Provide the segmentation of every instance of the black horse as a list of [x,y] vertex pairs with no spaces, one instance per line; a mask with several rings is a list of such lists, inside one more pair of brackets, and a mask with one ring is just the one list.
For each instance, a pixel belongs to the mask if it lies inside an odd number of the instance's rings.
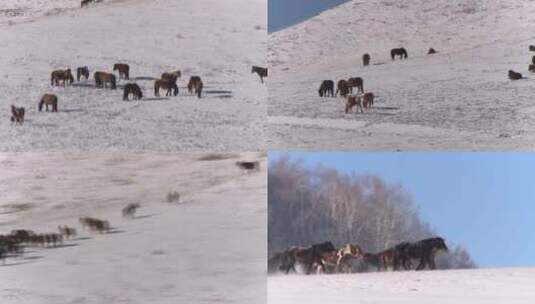
[[128,101],[129,99],[129,95],[132,94],[134,100],[139,100],[143,98],[143,96],[141,88],[135,83],[128,83],[124,85],[123,101]]
[[509,69],[508,74],[509,79],[513,80],[517,80],[522,79],[522,74]]
[[401,60],[402,59],[406,59],[408,58],[408,54],[405,48],[395,48],[391,50],[391,59],[394,60],[395,58],[395,56],[399,56]]
[[334,97],[334,81],[330,80],[324,80],[321,84],[319,89],[318,92],[320,97],[328,97],[329,95],[332,97]]
[[306,275],[313,272],[316,265],[323,268],[322,256],[326,253],[337,250],[331,242],[324,242],[322,243],[314,244],[309,247],[304,248],[298,247],[293,247],[271,258],[271,265],[268,259],[268,269],[277,269],[286,273],[287,274],[292,270],[296,273],[296,264],[300,264],[304,266]]
[[432,270],[436,269],[436,267],[434,259],[437,253],[443,251],[447,252],[448,248],[445,243],[444,239],[440,237],[436,237],[418,241],[402,247],[402,251],[398,252],[400,260],[405,261],[403,260],[417,259],[420,261],[418,266],[417,266],[416,270],[422,270],[428,267]]

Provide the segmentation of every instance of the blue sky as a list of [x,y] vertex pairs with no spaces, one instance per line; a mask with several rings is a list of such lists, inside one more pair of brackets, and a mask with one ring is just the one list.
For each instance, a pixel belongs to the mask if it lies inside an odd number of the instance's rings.
[[[439,234],[448,240],[465,246],[479,265],[485,267],[535,266],[535,153],[380,153],[314,153],[296,152],[289,154],[291,158],[302,159],[306,166],[313,167],[319,164],[347,173],[368,174],[379,176],[389,183],[401,184],[411,195],[415,204],[419,206],[421,216],[435,228]],[[279,157],[280,153],[274,152],[269,154],[269,160]]]
[[276,31],[305,20],[315,15],[324,10],[348,1],[346,0],[268,0],[268,31],[271,32]]

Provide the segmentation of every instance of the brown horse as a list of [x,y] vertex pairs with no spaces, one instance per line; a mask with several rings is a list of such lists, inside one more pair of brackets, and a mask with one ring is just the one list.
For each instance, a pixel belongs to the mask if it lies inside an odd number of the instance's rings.
[[324,80],[321,84],[319,89],[318,92],[320,97],[326,97],[330,95],[332,97],[334,97],[334,82],[331,80]]
[[522,79],[522,74],[509,69],[508,74],[509,79],[513,80],[517,80]]
[[91,230],[97,231],[103,233],[101,232],[106,232],[110,229],[110,225],[108,221],[87,217],[82,217],[78,219],[80,223],[83,227],[88,228]]
[[428,55],[432,54],[436,54],[437,52],[434,48],[430,48],[427,53]]
[[56,70],[51,73],[51,85],[54,86],[59,86],[59,82],[61,81],[63,82],[63,86],[66,86],[66,84],[72,84],[74,80],[74,78],[72,74],[70,69],[66,69],[68,70]]
[[122,209],[122,213],[123,217],[129,218],[133,218],[135,215],[137,209],[141,207],[140,206],[138,203],[131,203]]
[[175,82],[171,80],[159,79],[154,81],[154,93],[157,98],[161,95],[159,93],[160,87],[167,90],[166,95],[167,96],[171,96],[172,93],[175,97],[179,94],[179,90],[177,85],[176,82]]
[[201,98],[201,96],[203,88],[203,83],[200,77],[198,76],[191,76],[187,87],[188,87],[188,91],[191,95],[191,93],[194,93],[199,97],[197,98]]
[[353,91],[353,87],[357,87],[359,93],[363,93],[364,92],[363,83],[363,79],[360,77],[352,77],[347,80],[348,87],[351,94]]
[[362,95],[362,104],[364,108],[369,108],[370,110],[373,106],[374,102],[374,97],[375,97],[373,93],[372,92],[368,92]]
[[52,112],[57,112],[58,110],[58,99],[56,95],[50,94],[44,94],[41,99],[38,105],[38,109],[41,113],[43,105],[45,105],[46,109],[46,111],[48,111],[48,107],[50,104],[52,108]]
[[119,79],[124,79],[129,80],[129,72],[130,68],[128,64],[116,63],[113,67],[113,71],[119,71]]
[[89,70],[87,66],[83,66],[85,67],[78,67],[77,70],[77,82],[78,80],[79,82],[82,77],[83,76],[86,80],[89,79],[89,74],[90,74]]
[[268,69],[263,67],[255,66],[253,66],[251,72],[252,73],[257,73],[259,76],[261,80],[261,83],[263,83],[263,78],[268,76]]
[[363,110],[361,96],[350,95],[347,99],[345,109],[345,113],[347,114],[350,112],[352,112],[352,109],[355,105],[357,108],[357,113],[360,108],[361,113],[365,112]]
[[123,101],[128,101],[129,99],[129,95],[132,94],[134,100],[139,100],[143,98],[143,94],[141,88],[135,83],[129,83],[124,86],[123,97]]
[[337,96],[339,92],[340,94],[340,96],[344,98],[349,94],[349,87],[347,81],[342,79],[343,80],[339,80],[337,84],[337,89],[335,93],[335,96]]
[[363,55],[362,58],[363,62],[363,66],[368,66],[370,62],[370,58],[371,59],[369,54],[367,53]]
[[181,78],[181,72],[182,71],[178,70],[174,72],[166,72],[161,75],[161,79],[166,80],[171,80],[176,83],[177,79],[180,78]]
[[25,108],[23,107],[17,107],[13,105],[11,105],[11,114],[12,112],[11,120],[12,122],[16,122],[18,124],[23,125],[25,113]]
[[94,77],[96,85],[96,87],[103,88],[107,88],[107,84],[109,83],[112,90],[116,89],[116,77],[114,74],[98,71],[94,73]]
[[405,48],[395,48],[391,50],[391,59],[394,60],[396,56],[399,56],[401,60],[402,59],[406,59],[408,58],[408,54]]

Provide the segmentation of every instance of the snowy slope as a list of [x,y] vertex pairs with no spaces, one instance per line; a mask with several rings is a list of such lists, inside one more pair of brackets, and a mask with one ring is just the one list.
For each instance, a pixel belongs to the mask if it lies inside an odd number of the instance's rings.
[[[528,51],[528,44],[535,44],[535,2],[526,0],[488,1],[477,0],[456,2],[442,0],[358,1],[354,0],[336,7],[293,27],[271,34],[269,38],[268,58],[271,71],[268,116],[269,127],[268,144],[272,147],[367,149],[513,149],[533,147],[535,142],[535,107],[531,97],[535,83],[527,68],[534,54]],[[345,115],[342,99],[318,97],[317,90],[323,79],[339,80],[358,76],[363,78],[365,90],[374,92],[377,97],[375,111],[361,115]],[[408,50],[409,60],[391,62],[390,49],[402,46]],[[506,78],[508,69],[519,71],[531,79],[512,82]],[[362,68],[361,55],[370,52],[373,65]],[[430,56],[425,54],[431,46],[440,53]]]
[[[0,24],[0,105],[0,150],[8,151],[91,150],[149,150],[153,151],[260,150],[264,145],[265,104],[266,88],[251,71],[251,65],[265,65],[266,31],[265,0],[201,0],[197,1],[177,0],[115,0],[92,6],[86,9],[58,7],[59,12],[46,17],[33,16],[33,22],[23,22],[10,26]],[[125,62],[131,66],[130,77],[142,87],[146,99],[127,103],[122,101],[122,80],[117,91],[97,89],[93,87],[92,73],[97,70],[110,71],[115,62]],[[91,79],[66,88],[50,87],[50,71],[87,65],[90,69]],[[161,73],[181,69],[183,76],[179,81],[180,93],[178,97],[154,98],[152,77],[160,77]],[[38,113],[37,102],[45,91],[59,96],[59,113]],[[205,86],[205,96],[200,100],[188,93],[185,87],[191,75],[201,75]],[[9,123],[9,104],[27,107],[27,121],[22,128]],[[46,9],[52,10],[53,0]]]
[[[81,234],[79,238],[67,242],[65,247],[45,249],[30,247],[24,257],[8,258],[5,266],[0,266],[0,297],[2,304],[126,303],[263,303],[266,296],[266,199],[265,156],[253,154],[229,155],[220,160],[198,160],[203,155],[187,154],[71,154],[55,153],[49,154],[0,154],[0,195],[3,199],[0,206],[0,234],[18,228],[34,229],[39,232],[54,232],[58,225],[75,226]],[[84,232],[78,225],[78,216],[92,216],[109,220],[118,233],[103,234]],[[240,171],[233,162],[244,159],[261,161],[261,171],[248,173]],[[135,219],[128,220],[121,217],[121,208],[134,201],[142,204]],[[178,191],[181,195],[180,203],[168,203],[165,199],[168,191]]]
[[535,269],[530,268],[524,269],[489,269],[409,272],[356,274],[348,275],[328,275],[312,276],[293,275],[287,276],[281,275],[268,277],[268,304],[317,303],[360,303],[364,304],[379,303],[414,304],[425,303],[448,304],[464,303],[481,304],[499,303],[526,304],[532,303],[535,296],[533,285],[535,278]]

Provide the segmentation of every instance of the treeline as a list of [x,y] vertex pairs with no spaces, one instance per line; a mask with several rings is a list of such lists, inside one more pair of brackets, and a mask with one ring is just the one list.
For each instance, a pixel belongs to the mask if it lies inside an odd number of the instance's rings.
[[[268,252],[269,256],[293,246],[306,246],[328,240],[338,247],[348,243],[357,244],[368,252],[378,252],[404,241],[415,241],[437,235],[428,223],[421,220],[409,194],[399,185],[388,185],[380,177],[342,174],[335,170],[323,167],[308,169],[301,162],[292,160],[284,156],[270,163],[268,173]],[[450,247],[450,252],[437,256],[437,267],[441,269],[464,268],[473,268],[477,266],[462,246],[452,246],[452,240],[447,240]]]

